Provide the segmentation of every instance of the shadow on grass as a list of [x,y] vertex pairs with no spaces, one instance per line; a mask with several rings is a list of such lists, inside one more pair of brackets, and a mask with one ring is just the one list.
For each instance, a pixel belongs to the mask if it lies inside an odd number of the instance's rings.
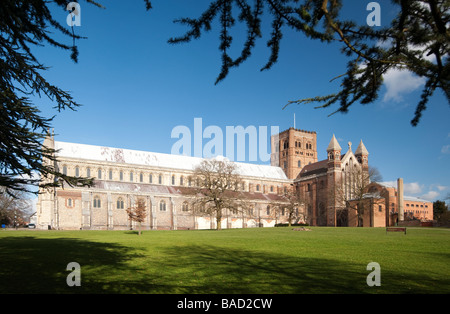
[[[271,294],[310,293],[345,293],[350,291],[354,293],[362,292],[367,287],[365,279],[367,275],[364,271],[355,272],[353,268],[333,260],[303,257],[299,258],[285,255],[211,246],[187,246],[179,248],[170,248],[166,250],[167,255],[172,256],[172,264],[167,264],[166,268],[178,268],[178,279],[179,283],[177,290],[182,293],[209,293],[242,294],[264,293]],[[189,284],[183,285],[186,280]]]
[[[432,287],[446,284],[429,278],[423,272],[408,276],[387,271],[382,268],[381,287],[367,287],[366,278],[369,273],[366,269],[366,265],[350,264],[335,260],[320,258],[300,257],[241,249],[199,245],[159,247],[159,256],[155,254],[152,248],[148,250],[108,243],[101,243],[69,238],[46,239],[29,237],[9,237],[0,239],[0,293],[186,293],[195,294],[218,293],[243,294],[262,293],[394,293],[435,293]],[[81,287],[67,287],[66,278],[69,273],[66,269],[68,262],[78,262],[81,266]]]
[[[59,238],[49,239],[30,236],[20,237],[15,236],[0,238],[0,293],[88,293],[93,292],[98,293],[105,292],[105,281],[96,279],[108,276],[111,271],[115,272],[128,268],[126,262],[138,256],[134,250],[119,245],[108,243],[102,243],[70,238]],[[69,287],[66,282],[66,278],[72,271],[66,269],[69,262],[78,262],[81,267],[81,287]]]

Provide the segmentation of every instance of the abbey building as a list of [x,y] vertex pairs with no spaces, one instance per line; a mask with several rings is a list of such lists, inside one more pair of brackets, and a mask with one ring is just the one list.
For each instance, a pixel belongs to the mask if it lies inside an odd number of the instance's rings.
[[[343,152],[334,134],[326,150],[327,158],[318,162],[317,133],[291,128],[271,138],[271,165],[260,165],[235,162],[238,175],[242,178],[242,184],[239,188],[242,195],[250,205],[249,210],[240,212],[224,209],[221,220],[221,228],[272,227],[279,223],[304,223],[321,226],[389,226],[399,217],[401,206],[390,206],[397,193],[391,197],[382,195],[383,186],[374,187],[370,177],[368,151],[361,140],[354,153],[350,142],[347,152]],[[57,151],[57,166],[60,172],[70,176],[91,177],[95,178],[93,187],[71,187],[66,185],[50,190],[40,190],[37,206],[37,227],[43,229],[64,229],[116,230],[133,228],[136,224],[129,220],[126,209],[135,205],[139,200],[144,202],[147,214],[142,227],[146,229],[213,229],[217,228],[215,218],[193,210],[191,189],[195,183],[190,180],[195,168],[202,162],[202,158],[55,141],[54,135],[48,135],[43,144]],[[289,205],[288,194],[295,194],[299,201],[294,211],[286,209]],[[371,197],[377,199],[376,204],[366,201]],[[360,189],[364,189],[364,195],[357,196]],[[365,206],[364,215],[358,206]],[[367,194],[372,183],[372,194]]]

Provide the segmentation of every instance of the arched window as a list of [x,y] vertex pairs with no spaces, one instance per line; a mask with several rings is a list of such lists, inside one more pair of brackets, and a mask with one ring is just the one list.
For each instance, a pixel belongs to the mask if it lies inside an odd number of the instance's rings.
[[74,201],[70,198],[68,198],[66,204],[66,206],[70,208],[74,207]]
[[89,166],[86,170],[86,176],[89,177],[91,176],[91,172]]
[[158,183],[161,184],[162,184],[162,175],[160,174],[158,179]]
[[130,172],[130,182],[133,182],[133,172]]
[[256,191],[260,191],[260,186],[258,183],[256,186]]
[[62,171],[64,175],[67,175],[67,167],[65,164],[62,169],[64,171]]
[[153,177],[151,173],[149,176],[149,183],[152,183],[153,179]]
[[143,173],[140,173],[140,181],[142,184],[143,180]]
[[112,180],[113,178],[113,171],[111,170],[109,170],[109,180]]
[[203,204],[198,204],[197,207],[199,212],[204,213],[202,212],[206,212],[205,207],[205,205]]
[[182,207],[182,211],[185,212],[189,211],[189,207],[187,202],[183,202]]
[[298,165],[299,169],[301,166],[301,162],[302,161],[298,160]]
[[80,167],[76,166],[75,171],[75,176],[78,177],[80,176],[79,168]]
[[180,179],[180,185],[183,186],[183,176],[181,176]]
[[270,215],[270,205],[267,205],[266,212],[267,215]]
[[95,195],[93,202],[93,207],[96,208],[100,208],[101,206],[101,202],[100,197],[96,196]]
[[172,185],[175,185],[175,175],[172,175]]
[[160,203],[160,211],[161,211],[165,212],[166,210],[166,204],[164,200],[161,200]]
[[117,209],[124,209],[124,202],[122,198],[120,196],[117,200]]
[[119,175],[120,179],[120,181],[123,181],[123,171],[120,171]]
[[97,178],[100,179],[102,178],[102,171],[103,170],[99,169],[98,170]]

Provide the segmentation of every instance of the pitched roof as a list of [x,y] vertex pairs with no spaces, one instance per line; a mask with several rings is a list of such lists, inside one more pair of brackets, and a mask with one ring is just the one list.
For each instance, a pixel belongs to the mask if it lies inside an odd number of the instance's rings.
[[301,171],[297,177],[297,179],[298,179],[312,175],[324,173],[326,173],[328,169],[328,161],[326,158],[325,160],[319,161],[305,166]]
[[361,139],[360,143],[355,152],[355,155],[369,155],[369,153],[364,144],[363,145],[363,141]]
[[397,186],[396,185],[390,182],[374,182],[374,183],[387,188],[395,188],[396,190]]
[[[58,151],[56,156],[90,160],[111,162],[140,165],[157,167],[192,171],[199,165],[204,158],[150,152],[99,146],[55,141],[55,149]],[[249,163],[234,162],[237,167],[237,173],[242,176],[248,176],[268,179],[289,180],[282,169],[283,168],[266,165],[251,164]]]
[[405,195],[404,197],[404,201],[408,201],[421,202],[431,203],[433,202],[428,200],[422,199],[418,197],[409,196]]
[[327,148],[327,151],[333,151],[331,150],[341,151],[342,149],[339,144],[336,138],[335,137],[334,133],[333,136]]

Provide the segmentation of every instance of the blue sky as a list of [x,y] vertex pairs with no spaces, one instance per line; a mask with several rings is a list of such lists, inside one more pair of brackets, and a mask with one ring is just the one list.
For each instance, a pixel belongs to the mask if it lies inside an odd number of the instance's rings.
[[[418,128],[410,125],[423,83],[407,73],[393,73],[389,76],[377,102],[366,106],[355,103],[347,114],[328,115],[336,109],[313,109],[314,105],[292,105],[282,110],[287,101],[336,92],[338,82],[330,83],[330,79],[344,73],[347,59],[339,53],[339,44],[324,44],[309,40],[301,34],[286,30],[278,61],[271,70],[259,72],[268,60],[270,52],[266,45],[269,31],[258,41],[250,59],[238,68],[232,70],[227,78],[217,85],[213,85],[221,67],[217,27],[197,40],[187,44],[171,45],[167,43],[168,38],[184,34],[187,28],[172,21],[181,17],[198,17],[210,1],[153,0],[153,10],[147,12],[143,1],[101,1],[104,10],[81,1],[81,27],[75,27],[76,33],[88,38],[77,42],[80,52],[78,65],[70,61],[70,52],[47,46],[34,49],[39,61],[51,68],[44,74],[49,81],[70,92],[82,106],[75,112],[69,110],[58,113],[53,122],[58,141],[63,141],[167,153],[178,139],[171,138],[171,132],[177,125],[185,125],[193,131],[194,118],[202,118],[203,128],[214,125],[225,131],[226,126],[279,126],[280,132],[293,126],[293,117],[295,112],[297,128],[316,131],[319,160],[326,159],[326,147],[334,133],[345,153],[348,141],[352,141],[354,151],[362,138],[369,152],[369,163],[379,169],[385,181],[394,181],[401,176],[405,183],[405,194],[433,200],[441,199],[450,193],[450,129],[448,121],[450,108],[442,92],[438,92],[431,100]],[[345,0],[345,14],[363,23],[369,13],[365,6],[371,1]],[[389,22],[394,14],[389,0],[378,1],[381,7],[382,26]],[[56,114],[47,98],[35,99],[45,116]],[[237,25],[233,34],[236,48],[243,42],[242,29]],[[56,8],[53,14],[64,26],[68,12]],[[55,33],[56,37],[70,45],[71,40]],[[267,20],[264,27],[268,30]]]

